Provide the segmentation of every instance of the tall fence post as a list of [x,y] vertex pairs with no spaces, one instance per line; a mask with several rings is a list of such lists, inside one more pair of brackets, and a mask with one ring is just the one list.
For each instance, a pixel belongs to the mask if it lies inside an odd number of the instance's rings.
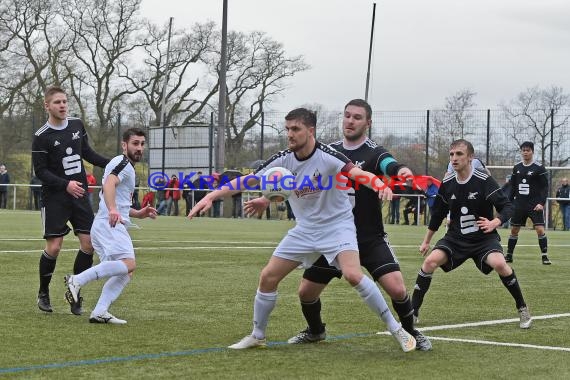
[[209,143],[208,141],[209,147],[209,151],[208,155],[209,163],[209,175],[212,175],[213,171],[213,142],[214,122],[214,112],[211,112],[210,118],[209,135]]
[[490,163],[490,109],[487,109],[487,127],[486,146],[486,165],[489,165]]
[[263,161],[264,153],[264,111],[262,111],[261,114],[261,133],[260,150],[260,154],[259,159]]
[[428,109],[426,113],[426,140],[425,144],[426,148],[425,155],[425,174],[429,176],[429,142],[430,122],[430,110]]
[[[554,137],[554,109],[550,109],[550,120],[551,118],[550,127],[550,155],[549,159],[551,168],[553,165],[553,159]],[[548,176],[549,180],[548,189],[549,187],[548,197],[551,197],[553,193],[552,182],[553,184],[553,170],[551,169]],[[548,212],[548,223],[551,227],[553,225],[552,216],[552,212]],[[545,206],[549,209],[548,199]]]

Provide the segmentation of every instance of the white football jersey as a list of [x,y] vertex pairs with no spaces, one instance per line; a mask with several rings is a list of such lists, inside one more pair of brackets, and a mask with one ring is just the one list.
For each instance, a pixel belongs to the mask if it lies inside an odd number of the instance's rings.
[[[295,177],[294,189],[288,199],[299,226],[320,228],[336,224],[340,221],[353,221],[352,207],[348,195],[350,185],[342,173],[346,173],[354,167],[351,161],[341,153],[323,144],[317,142],[314,152],[307,159],[299,160],[294,153],[289,150],[281,151],[270,158],[256,170],[255,174],[260,177],[271,167],[284,167],[291,171]],[[259,184],[264,187],[263,181]]]
[[[130,224],[129,214],[132,202],[132,196],[135,186],[135,171],[133,166],[127,157],[122,155],[113,158],[106,166],[102,181],[103,185],[109,175],[116,175],[119,179],[120,182],[116,189],[116,198],[115,200],[117,208],[124,222]],[[100,197],[99,207],[96,218],[108,218],[108,210],[103,197],[103,190],[102,188],[99,195]]]

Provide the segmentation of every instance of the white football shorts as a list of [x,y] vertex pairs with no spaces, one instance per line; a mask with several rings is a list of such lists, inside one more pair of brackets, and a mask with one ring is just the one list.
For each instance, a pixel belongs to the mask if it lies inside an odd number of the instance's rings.
[[283,238],[273,253],[274,256],[302,263],[304,268],[309,268],[322,254],[327,259],[328,263],[340,269],[336,258],[339,253],[346,251],[354,251],[358,252],[358,245],[356,235],[356,229],[353,221],[342,222],[333,228],[329,227],[323,231],[317,228],[301,228],[297,226],[288,231],[287,235]]
[[91,230],[91,238],[93,247],[99,256],[101,261],[114,261],[129,258],[135,259],[134,249],[131,238],[124,224],[118,224],[113,228],[110,226],[107,218],[96,218],[93,223]]

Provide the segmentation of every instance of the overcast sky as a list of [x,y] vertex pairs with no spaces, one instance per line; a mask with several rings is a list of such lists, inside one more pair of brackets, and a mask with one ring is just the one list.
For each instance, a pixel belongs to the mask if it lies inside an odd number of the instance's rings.
[[[466,87],[477,93],[475,100],[478,109],[496,108],[499,103],[508,101],[527,88],[536,85],[541,87],[560,86],[570,93],[570,0],[377,0],[373,55],[369,100],[375,110],[419,110],[441,107],[446,97]],[[260,30],[282,43],[290,55],[303,55],[312,68],[297,75],[288,82],[290,87],[272,107],[285,112],[300,104],[319,103],[331,110],[341,109],[348,100],[364,96],[373,0],[228,0],[228,29],[246,32]],[[195,22],[215,21],[221,28],[222,0],[142,0],[142,15],[158,23],[165,23],[173,16],[175,28],[189,28]]]

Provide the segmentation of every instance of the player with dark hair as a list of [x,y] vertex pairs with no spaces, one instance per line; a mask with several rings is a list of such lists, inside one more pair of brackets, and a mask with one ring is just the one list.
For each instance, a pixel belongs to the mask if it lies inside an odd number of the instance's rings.
[[[284,167],[293,173],[297,185],[288,199],[295,214],[297,223],[281,241],[261,273],[254,303],[252,333],[228,348],[247,349],[266,345],[266,330],[270,315],[276,303],[278,285],[286,276],[300,265],[310,266],[323,254],[329,263],[342,270],[345,278],[363,300],[384,323],[405,353],[414,350],[417,342],[394,318],[379,289],[361,270],[354,220],[345,182],[342,186],[340,178],[367,180],[367,185],[378,191],[374,195],[378,198],[387,200],[391,198],[392,192],[378,177],[357,167],[345,155],[315,140],[316,114],[306,109],[294,109],[285,117],[288,142],[288,149],[275,154],[257,169],[254,176],[243,176],[233,180],[230,184],[207,194],[190,212],[189,218],[207,211],[212,205],[213,200],[234,193],[247,186],[253,187],[259,183],[262,176],[273,167]],[[255,214],[267,207],[266,198],[262,197],[246,202],[246,213]]]
[[127,229],[131,226],[130,217],[141,218],[149,217],[154,219],[157,215],[156,209],[148,205],[138,210],[132,207],[132,194],[136,186],[134,165],[142,159],[145,145],[145,132],[138,128],[130,128],[123,133],[122,142],[123,154],[113,158],[105,168],[102,184],[101,198],[98,211],[91,230],[93,245],[100,258],[100,263],[78,274],[65,276],[65,282],[68,290],[65,295],[67,301],[72,305],[78,302],[80,289],[92,281],[104,278],[109,278],[103,286],[100,297],[90,316],[89,323],[127,324],[127,321],[117,318],[108,312],[109,307],[119,296],[130,280],[136,266],[134,248]]
[[[39,270],[40,284],[37,302],[39,309],[46,312],[53,312],[50,301],[49,286],[63,242],[63,237],[69,233],[71,228],[66,223],[70,222],[79,240],[80,248],[75,259],[73,273],[79,273],[91,267],[93,260],[93,248],[90,238],[90,231],[93,220],[93,211],[88,199],[88,185],[83,160],[99,167],[104,167],[110,160],[98,154],[90,147],[84,125],[80,119],[68,117],[68,104],[66,92],[61,87],[53,86],[46,90],[44,98],[45,109],[49,115],[46,124],[35,133],[32,145],[32,158],[35,174],[42,182],[42,210],[43,236],[46,241],[46,245],[39,262]],[[80,296],[77,302],[71,305],[71,313],[78,315],[82,313]]]
[[[493,269],[497,272],[502,282],[515,301],[520,319],[519,328],[526,329],[531,326],[532,320],[516,276],[512,268],[507,264],[503,255],[499,235],[496,230],[500,226],[509,218],[512,212],[512,206],[509,200],[492,177],[482,171],[472,168],[471,163],[474,152],[472,144],[466,140],[460,139],[453,142],[450,146],[450,159],[455,172],[443,179],[434,206],[434,212],[424,239],[419,248],[420,253],[425,256],[430,248],[430,241],[449,211],[451,217],[449,227],[443,238],[439,240],[424,261],[418,274],[412,298],[414,309],[417,317],[425,295],[429,288],[435,270],[440,266],[445,273],[455,269],[471,258],[479,270],[484,274],[489,274]],[[494,216],[493,207],[501,214]]]
[[[382,217],[381,204],[376,193],[367,187],[360,186],[350,192],[357,234],[360,262],[389,295],[394,309],[398,315],[404,329],[416,338],[416,349],[425,351],[431,349],[431,342],[414,328],[412,303],[406,289],[398,260],[385,232]],[[344,154],[359,167],[381,177],[389,176],[408,177],[411,181],[412,171],[404,165],[399,163],[384,147],[378,145],[366,136],[372,122],[372,111],[370,105],[362,99],[355,99],[348,102],[344,108],[343,127],[344,139],[329,145],[334,149]],[[341,278],[342,272],[333,266],[329,265],[325,257],[321,256],[312,266],[304,271],[303,278],[299,287],[299,295],[302,311],[308,325],[306,329],[288,340],[290,344],[313,343],[324,340],[326,336],[325,326],[321,318],[321,302],[320,295],[327,285],[335,278]]]
[[545,231],[544,206],[548,195],[548,185],[547,172],[544,166],[534,161],[534,143],[527,141],[520,145],[522,160],[514,166],[511,176],[511,189],[510,198],[514,204],[514,213],[511,219],[511,233],[509,237],[506,258],[506,262],[513,262],[513,258],[514,250],[518,240],[518,235],[521,227],[526,225],[527,218],[530,218],[538,237],[538,242],[542,257],[542,264],[547,265],[551,264],[547,254],[547,237]]

